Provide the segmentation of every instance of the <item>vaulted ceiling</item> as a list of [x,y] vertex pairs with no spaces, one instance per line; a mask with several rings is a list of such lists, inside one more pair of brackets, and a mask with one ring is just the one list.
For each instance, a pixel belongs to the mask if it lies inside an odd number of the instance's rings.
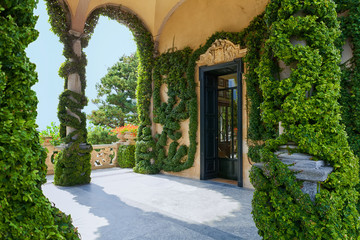
[[[71,16],[72,31],[82,32],[87,18],[92,11],[103,6],[110,5],[120,6],[136,15],[142,20],[144,24],[154,37],[155,41],[159,42],[163,32],[166,31],[166,44],[174,38],[188,38],[195,35],[194,30],[198,33],[198,40],[193,43],[197,44],[216,31],[239,31],[247,26],[254,17],[263,12],[269,0],[58,0],[61,2],[65,2],[68,6]],[[189,41],[188,45],[192,45]]]

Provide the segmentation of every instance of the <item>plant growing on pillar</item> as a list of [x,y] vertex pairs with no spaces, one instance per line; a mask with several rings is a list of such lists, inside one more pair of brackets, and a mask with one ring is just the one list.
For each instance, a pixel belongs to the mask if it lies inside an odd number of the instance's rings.
[[[351,148],[358,157],[360,156],[360,125],[358,120],[360,115],[360,109],[359,105],[360,97],[360,8],[359,10],[360,0],[350,0],[344,1],[336,0],[338,14],[339,13],[343,13],[341,17],[339,17],[342,34],[338,46],[341,51],[344,49],[342,47],[347,39],[352,44],[348,44],[352,47],[353,57],[341,65],[342,74],[341,77],[341,96],[340,101],[342,113],[342,122],[344,123],[348,137],[349,144]],[[360,184],[358,184],[357,188],[360,193]],[[360,202],[358,202],[358,212],[360,209]]]
[[53,32],[59,36],[60,40],[64,45],[64,55],[66,60],[59,70],[59,75],[64,78],[65,82],[64,91],[59,98],[58,116],[60,121],[60,135],[66,146],[64,150],[60,152],[55,163],[55,169],[54,184],[68,186],[72,185],[90,183],[90,177],[91,167],[90,163],[92,147],[87,142],[86,115],[80,111],[87,105],[87,99],[85,96],[85,90],[86,84],[85,75],[86,57],[81,48],[86,47],[93,28],[90,28],[91,24],[87,26],[82,34],[74,32],[70,28],[69,16],[66,16],[64,9],[66,5],[60,5],[59,1],[47,0],[47,7]]
[[[252,169],[251,176],[252,183],[256,189],[253,200],[253,216],[260,235],[267,239],[357,239],[359,235],[359,214],[355,207],[359,196],[355,188],[359,180],[358,173],[358,160],[350,150],[344,128],[340,123],[340,108],[338,102],[340,87],[339,51],[335,48],[335,43],[340,33],[334,1],[288,1],[272,0],[266,10],[266,19],[270,32],[270,36],[265,45],[264,54],[257,71],[261,80],[260,85],[263,93],[264,101],[261,106],[264,120],[267,124],[275,126],[281,121],[286,132],[275,139],[267,140],[264,148],[259,151],[261,160],[266,166],[263,171],[256,167]],[[308,153],[316,159],[326,160],[335,170],[321,187],[321,191],[317,194],[314,205],[310,200],[309,196],[302,193],[300,187],[302,182],[296,182],[294,174],[277,157],[274,153],[278,146],[289,141],[294,141],[298,146],[299,151]],[[282,61],[293,68],[290,77],[280,80],[278,76],[279,72],[277,61]],[[299,39],[305,41],[307,45],[291,44],[292,39]]]
[[46,180],[46,167],[45,162],[46,154],[39,143],[39,135],[36,129],[36,108],[38,100],[35,93],[31,88],[37,81],[34,64],[30,62],[25,53],[27,46],[37,38],[38,32],[34,29],[37,17],[32,14],[37,1],[32,0],[0,1],[0,41],[1,45],[0,52],[0,190],[0,239],[79,239],[78,234],[71,223],[71,218],[59,213],[58,209],[52,206],[48,199],[42,193],[41,186]]

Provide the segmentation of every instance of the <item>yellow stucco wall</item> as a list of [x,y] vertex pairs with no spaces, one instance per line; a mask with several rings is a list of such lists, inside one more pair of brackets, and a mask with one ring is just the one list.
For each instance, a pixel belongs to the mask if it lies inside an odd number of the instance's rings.
[[245,0],[241,1],[237,0],[205,0],[188,0],[179,6],[166,23],[158,38],[159,42],[159,52],[161,53],[173,47],[173,43],[178,50],[188,46],[194,49],[196,49],[202,44],[215,32],[220,31],[238,32],[246,28],[252,19],[263,12],[268,1],[269,0]]
[[[79,32],[82,32],[87,16],[94,10],[102,6],[111,5],[120,5],[140,18],[153,36],[158,52],[162,53],[174,47],[179,50],[186,47],[190,47],[195,50],[201,45],[205,44],[206,40],[213,34],[218,31],[239,32],[248,26],[252,19],[263,12],[269,0],[163,0],[64,0],[68,5],[71,11],[72,17],[72,29]],[[170,173],[175,175],[200,179],[200,127],[199,125],[197,137],[198,147],[193,168],[177,173]],[[244,136],[243,143],[243,173],[244,187],[252,188],[248,177],[251,164],[248,160],[247,153],[248,147]],[[243,84],[243,136],[247,135],[248,120],[246,110],[246,88]],[[189,145],[188,134],[188,121],[181,123],[183,136],[179,143]],[[198,100],[200,104],[200,91],[198,77],[198,65],[196,71],[196,77]],[[162,126],[158,124],[153,124],[153,134],[162,132]],[[162,99],[166,102],[166,86],[163,86],[161,93]],[[198,120],[200,123],[200,115]]]

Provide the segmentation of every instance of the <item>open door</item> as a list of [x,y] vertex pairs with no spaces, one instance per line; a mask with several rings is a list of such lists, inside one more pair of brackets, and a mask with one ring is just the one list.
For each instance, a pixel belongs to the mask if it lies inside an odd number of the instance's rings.
[[242,186],[242,109],[242,81],[242,67],[241,60],[239,59],[233,62],[200,68],[200,82],[201,86],[200,93],[200,130],[201,138],[200,142],[201,174],[200,179],[222,178],[233,180],[237,180],[238,186]]
[[202,85],[204,94],[202,95],[203,99],[201,107],[204,116],[202,119],[201,126],[203,126],[203,134],[202,141],[206,141],[202,145],[203,149],[202,153],[204,162],[202,164],[203,168],[201,179],[209,179],[217,177],[219,171],[217,158],[218,154],[217,133],[218,126],[217,125],[218,120],[217,107],[217,80],[216,76],[209,74],[204,73],[204,80]]

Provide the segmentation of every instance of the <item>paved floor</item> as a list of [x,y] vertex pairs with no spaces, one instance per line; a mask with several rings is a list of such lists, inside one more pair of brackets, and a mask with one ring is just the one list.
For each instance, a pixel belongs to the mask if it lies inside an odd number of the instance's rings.
[[129,169],[113,168],[93,171],[91,184],[73,187],[59,187],[52,184],[52,176],[48,176],[48,182],[43,185],[43,192],[59,209],[72,216],[74,224],[78,228],[83,240],[99,239],[104,240],[151,240],[185,240],[189,239],[199,240],[222,239],[226,240],[237,239],[255,240],[260,239],[251,216],[251,202],[253,191],[222,183],[207,181],[194,180],[160,174],[156,175],[143,175],[134,173]]

